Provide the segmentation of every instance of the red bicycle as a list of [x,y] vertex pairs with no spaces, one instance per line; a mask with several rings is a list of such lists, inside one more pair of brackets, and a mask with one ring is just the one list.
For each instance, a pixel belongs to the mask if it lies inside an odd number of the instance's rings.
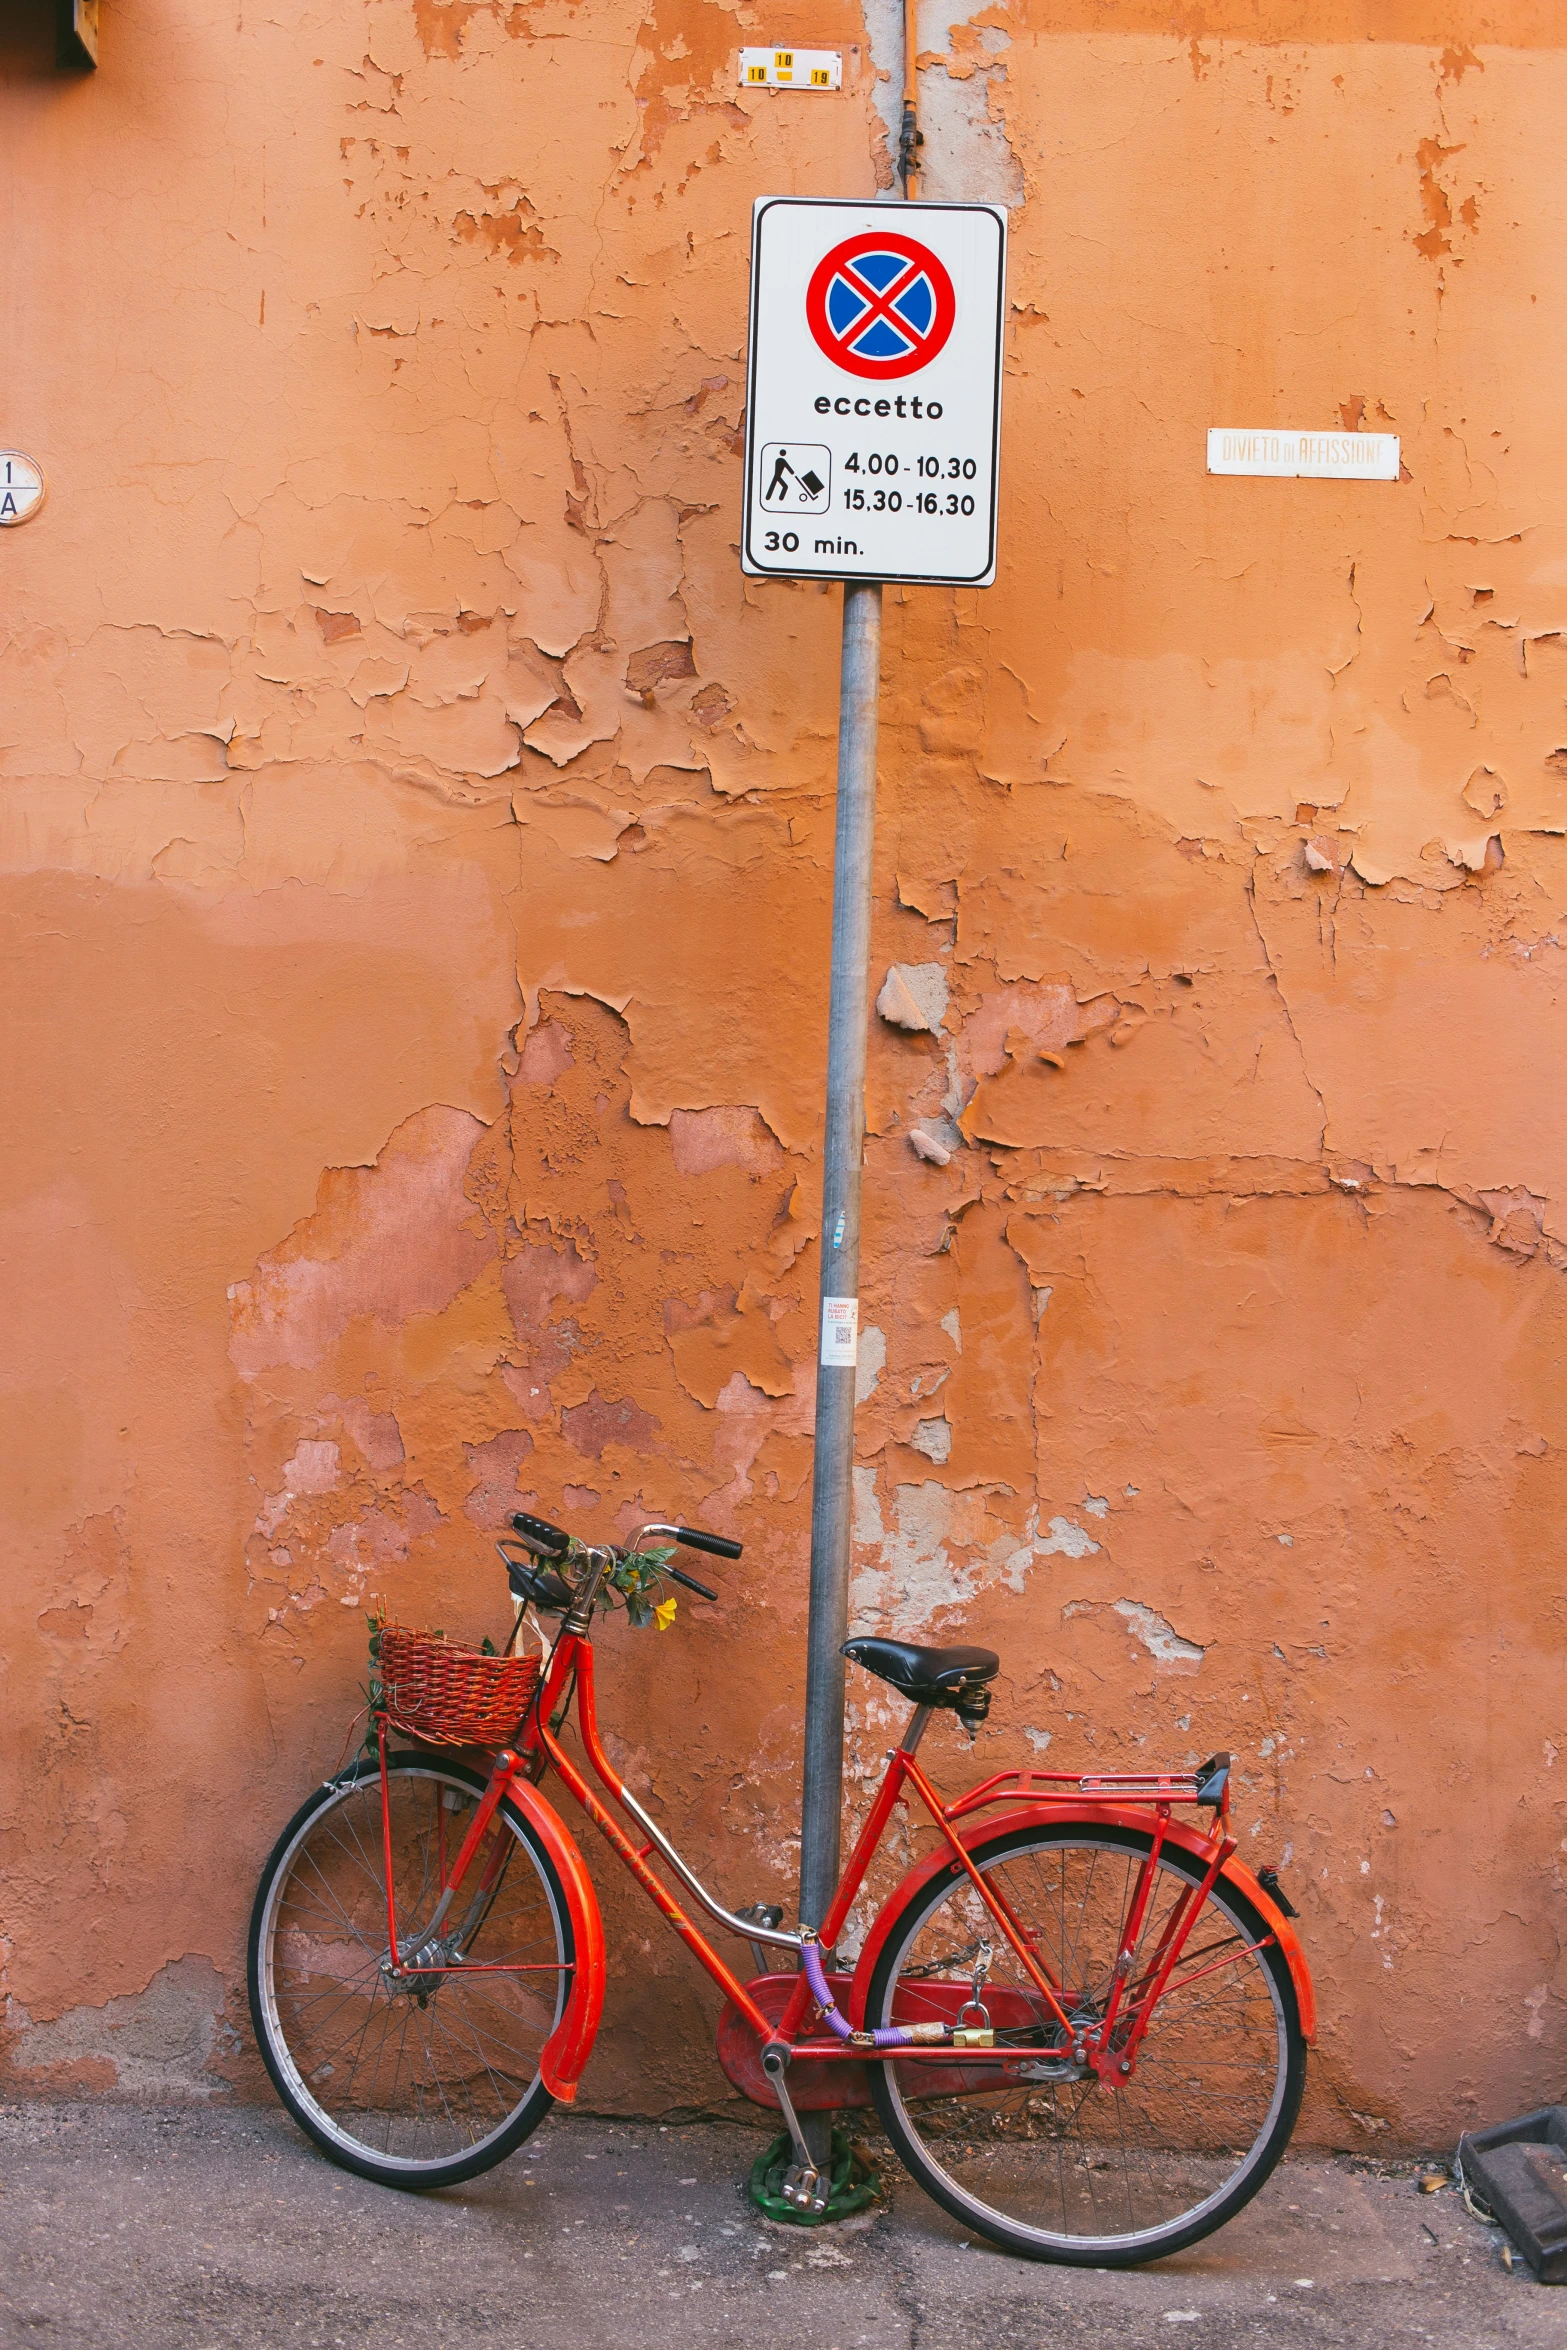
[[[1315,2013],[1311,1982],[1283,1894],[1242,1865],[1229,1831],[1230,1757],[1218,1754],[1196,1771],[1133,1775],[1004,1770],[949,1802],[927,1776],[918,1751],[937,1712],[977,1729],[1000,1661],[988,1650],[854,1638],[845,1652],[914,1707],[819,1932],[784,1930],[782,1909],[725,1910],[621,1781],[600,1744],[594,1701],[592,1619],[618,1596],[645,1622],[666,1576],[709,1599],[717,1595],[670,1564],[673,1545],[738,1559],[740,1545],[693,1529],[652,1523],[624,1548],[586,1546],[537,1517],[517,1516],[518,1544],[501,1546],[520,1610],[507,1654],[492,1656],[386,1626],[372,1690],[373,1749],[315,1791],[284,1831],[260,1879],[249,1943],[250,2000],[258,2043],[280,2098],[315,2143],[346,2168],[395,2187],[431,2189],[473,2177],[517,2148],[557,2100],[572,2101],[603,2010],[607,1963],[598,1902],[574,1840],[538,1785],[551,1767],[726,1996],[719,2054],[736,2085],[782,2113],[795,2149],[785,2191],[802,2213],[822,2210],[826,2196],[799,2113],[873,2101],[889,2140],[916,2180],[966,2226],[1024,2257],[1109,2267],[1177,2251],[1224,2223],[1257,2191],[1283,2152],[1298,2113]],[[878,1913],[851,1972],[829,1956],[898,1805],[924,1810],[936,1840]],[[651,1865],[656,1857],[716,1924],[779,1966],[742,1983]],[[560,1742],[574,1697],[583,1752],[613,1812]],[[541,1655],[510,1654],[525,1622],[540,1634]],[[441,1745],[489,1749],[486,1771]]]

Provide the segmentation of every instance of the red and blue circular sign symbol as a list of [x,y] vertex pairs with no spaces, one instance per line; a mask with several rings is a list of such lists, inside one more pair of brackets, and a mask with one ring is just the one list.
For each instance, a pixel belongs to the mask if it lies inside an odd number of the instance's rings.
[[952,331],[956,307],[953,285],[945,266],[926,245],[891,231],[871,231],[850,238],[827,252],[813,273],[806,294],[806,319],[817,346],[834,365],[863,379],[890,380],[907,376],[928,365],[943,349]]

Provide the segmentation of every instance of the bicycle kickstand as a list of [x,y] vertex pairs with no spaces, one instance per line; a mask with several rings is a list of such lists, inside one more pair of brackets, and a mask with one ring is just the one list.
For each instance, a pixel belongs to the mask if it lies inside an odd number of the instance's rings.
[[787,2043],[775,2042],[765,2045],[761,2053],[762,2066],[774,2088],[794,2147],[796,2160],[786,2174],[781,2188],[784,2200],[800,2211],[816,2215],[826,2210],[830,2189],[830,2176],[824,2176],[812,2157],[785,2082],[790,2053]]

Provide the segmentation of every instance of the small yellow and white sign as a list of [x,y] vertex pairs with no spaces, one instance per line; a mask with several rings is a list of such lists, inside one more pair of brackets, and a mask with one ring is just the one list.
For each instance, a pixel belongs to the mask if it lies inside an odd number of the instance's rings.
[[14,527],[32,518],[47,497],[47,480],[42,467],[36,461],[17,450],[0,449],[0,527]]
[[739,79],[742,86],[791,88],[837,92],[842,87],[842,52],[832,50],[743,48],[740,52]]

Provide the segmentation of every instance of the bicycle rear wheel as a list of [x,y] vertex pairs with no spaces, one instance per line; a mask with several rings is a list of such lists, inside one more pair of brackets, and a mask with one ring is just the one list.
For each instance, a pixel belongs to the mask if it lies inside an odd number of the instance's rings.
[[564,2008],[576,1954],[566,1900],[552,1861],[523,1815],[504,1799],[433,1942],[430,1927],[443,1872],[459,1851],[487,1782],[477,1772],[443,1757],[406,1753],[388,1757],[387,1786],[399,1952],[405,1963],[422,1955],[431,1971],[400,1978],[389,1971],[382,1781],[377,1764],[366,1762],[315,1792],[287,1826],[264,1870],[253,1910],[249,1948],[250,2003],[257,2041],[277,2092],[304,2132],[342,2166],[388,2185],[421,2190],[455,2183],[493,2166],[527,2137],[554,2102],[539,2076],[539,2057]]
[[[992,2090],[943,2092],[939,2070],[909,2061],[871,2066],[874,2100],[897,2153],[928,2193],[964,2224],[1023,2257],[1099,2267],[1129,2266],[1174,2252],[1221,2226],[1255,2194],[1287,2145],[1303,2093],[1306,2047],[1288,1964],[1250,1903],[1221,1880],[1204,1900],[1124,2086],[1107,2087],[1061,2052],[1062,2033],[966,1874],[954,1864],[915,1894],[895,1921],[871,1978],[867,2024],[954,2019],[957,1987],[971,1988],[984,1943],[992,1953],[982,1991],[1001,2044],[1020,2051],[1012,2079]],[[974,1849],[972,1857],[1023,1927],[1073,2015],[1090,2030],[1102,2020],[1139,1868],[1153,1845],[1149,1834],[1086,1822],[1015,1830]],[[1146,1975],[1176,1904],[1205,1873],[1183,1849],[1166,1847],[1160,1857],[1128,1979],[1132,1992]]]

